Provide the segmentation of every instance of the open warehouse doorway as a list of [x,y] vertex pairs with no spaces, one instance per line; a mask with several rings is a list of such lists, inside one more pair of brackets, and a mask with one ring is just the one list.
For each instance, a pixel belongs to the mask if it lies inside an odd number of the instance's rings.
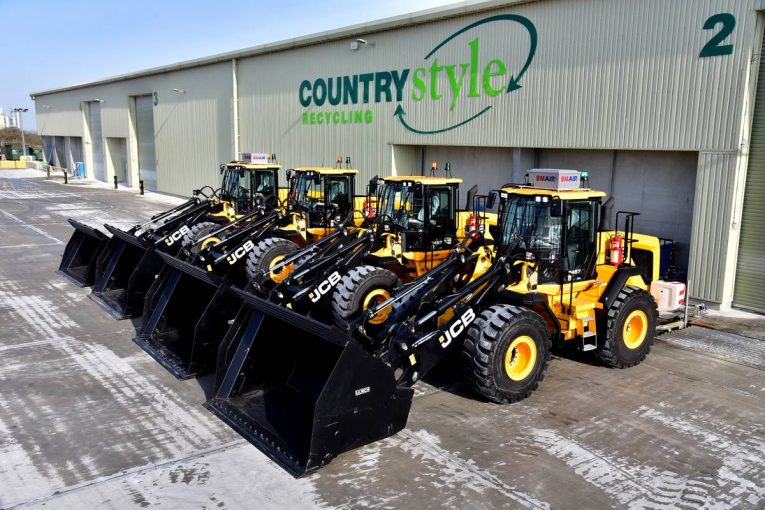
[[676,263],[680,278],[687,273],[691,237],[698,162],[698,153],[690,151],[623,151],[619,150],[496,148],[449,146],[396,146],[394,153],[398,161],[404,161],[412,171],[402,173],[402,165],[396,166],[399,174],[407,173],[428,175],[433,160],[438,162],[440,176],[447,161],[451,164],[453,176],[464,180],[460,193],[460,207],[465,207],[468,190],[475,184],[482,195],[509,182],[522,183],[525,173],[532,168],[570,169],[589,172],[591,187],[607,192],[604,202],[613,197],[608,208],[607,226],[612,228],[616,211],[632,211],[640,213],[635,225],[636,231],[675,241],[677,245]]

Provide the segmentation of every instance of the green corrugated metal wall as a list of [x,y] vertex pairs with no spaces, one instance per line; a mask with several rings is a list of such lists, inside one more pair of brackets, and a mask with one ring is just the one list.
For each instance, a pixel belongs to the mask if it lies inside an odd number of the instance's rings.
[[[758,310],[765,311],[765,66],[761,61],[758,78],[750,146],[750,151],[741,224],[737,269],[733,303],[737,306]],[[765,44],[761,54],[765,54]]]

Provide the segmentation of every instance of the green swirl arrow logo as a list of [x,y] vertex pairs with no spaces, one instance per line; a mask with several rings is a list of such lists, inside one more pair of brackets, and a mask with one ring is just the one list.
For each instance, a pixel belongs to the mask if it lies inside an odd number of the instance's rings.
[[[535,55],[537,46],[537,32],[535,26],[529,19],[519,15],[511,14],[502,14],[483,19],[466,26],[452,34],[436,46],[425,56],[425,60],[429,60],[441,48],[460,35],[472,29],[485,24],[500,21],[509,21],[518,23],[526,29],[529,35],[530,41],[529,53],[521,69],[516,74],[510,74],[508,84],[504,89],[504,93],[510,93],[521,88],[520,80],[527,71]],[[418,134],[435,134],[455,129],[472,121],[489,111],[493,106],[488,106],[468,118],[446,127],[429,130],[415,128],[405,120],[406,112],[400,103],[394,113],[405,129]],[[456,85],[458,91],[463,86],[468,64],[459,65],[463,72],[461,80],[457,76],[454,66],[438,67],[436,60],[430,69],[445,70],[453,89]],[[492,89],[486,77],[487,73],[489,77],[504,73],[504,62],[495,60],[489,63],[495,65],[494,74],[489,66],[484,72],[484,88],[488,90],[488,94],[494,96],[498,94],[503,90]],[[419,100],[425,96],[427,84],[424,79],[424,72],[418,80],[418,70],[414,72],[414,84],[420,93]],[[477,97],[477,70],[471,70],[469,97]],[[478,49],[478,40],[476,39],[470,43],[472,55],[477,57]],[[435,91],[435,86],[431,82],[431,95],[436,99],[442,97]],[[417,90],[412,97],[418,101]],[[457,100],[456,97],[452,104],[453,110]]]

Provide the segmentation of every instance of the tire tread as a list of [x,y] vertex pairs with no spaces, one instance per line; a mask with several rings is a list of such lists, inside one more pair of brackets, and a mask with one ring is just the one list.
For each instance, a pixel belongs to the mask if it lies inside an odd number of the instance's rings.
[[[398,278],[386,269],[368,265],[362,265],[351,269],[345,274],[337,285],[332,297],[331,309],[334,322],[339,326],[343,327],[351,320],[356,312],[354,302],[354,291],[366,280],[379,276]],[[394,286],[398,286],[399,282]]]
[[248,254],[245,265],[248,278],[252,278],[260,273],[262,263],[263,259],[268,252],[279,245],[283,245],[291,251],[295,251],[297,248],[293,242],[287,239],[273,237],[262,240],[256,244],[254,249]]
[[601,330],[601,325],[605,333],[603,344],[599,347],[595,353],[596,358],[605,365],[621,369],[631,367],[637,365],[643,361],[649,353],[656,334],[650,334],[648,338],[645,340],[648,344],[646,349],[638,359],[633,361],[626,361],[620,358],[617,351],[616,338],[618,331],[616,324],[619,318],[621,310],[630,300],[637,299],[648,299],[653,303],[654,313],[654,321],[658,314],[655,302],[650,293],[637,287],[629,286],[625,286],[619,293],[613,304],[606,314],[604,320],[600,322],[598,329]]
[[547,332],[547,325],[541,316],[534,311],[510,305],[495,305],[484,310],[468,329],[463,345],[461,362],[463,374],[470,383],[475,391],[490,401],[498,403],[513,403],[524,399],[537,389],[539,383],[543,380],[551,358],[552,339],[548,333],[545,337],[545,343],[546,347],[540,373],[536,381],[523,392],[516,395],[508,395],[502,392],[495,383],[492,368],[492,362],[496,356],[502,356],[502,353],[497,352],[503,329],[520,320],[530,320],[540,329]]

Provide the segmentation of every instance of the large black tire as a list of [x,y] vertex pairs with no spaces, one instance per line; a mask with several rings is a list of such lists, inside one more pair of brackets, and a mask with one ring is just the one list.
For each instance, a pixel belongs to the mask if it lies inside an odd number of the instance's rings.
[[495,305],[485,310],[469,327],[462,349],[462,367],[463,375],[475,391],[490,401],[498,403],[512,403],[526,398],[535,390],[543,379],[549,364],[552,341],[544,319],[534,311],[509,305]]
[[637,287],[626,286],[619,293],[612,306],[598,324],[599,335],[603,340],[595,354],[600,361],[609,366],[619,368],[625,368],[637,365],[646,358],[656,335],[656,321],[658,314],[656,302],[650,293]]
[[191,249],[201,239],[207,236],[211,232],[220,228],[221,225],[211,222],[202,222],[192,226],[187,233],[183,236],[182,243],[182,248]]
[[360,266],[350,270],[339,282],[333,294],[332,305],[332,313],[335,324],[343,328],[347,328],[349,323],[360,316],[367,308],[391,295],[395,289],[401,285],[401,280],[389,270],[372,266]]
[[[278,257],[282,258],[292,253],[298,249],[297,245],[288,239],[278,238],[267,238],[257,243],[254,249],[249,253],[246,264],[246,270],[249,278],[260,274],[264,271],[268,270]],[[291,272],[291,268],[285,267],[279,274],[271,276],[273,283],[278,283]]]

